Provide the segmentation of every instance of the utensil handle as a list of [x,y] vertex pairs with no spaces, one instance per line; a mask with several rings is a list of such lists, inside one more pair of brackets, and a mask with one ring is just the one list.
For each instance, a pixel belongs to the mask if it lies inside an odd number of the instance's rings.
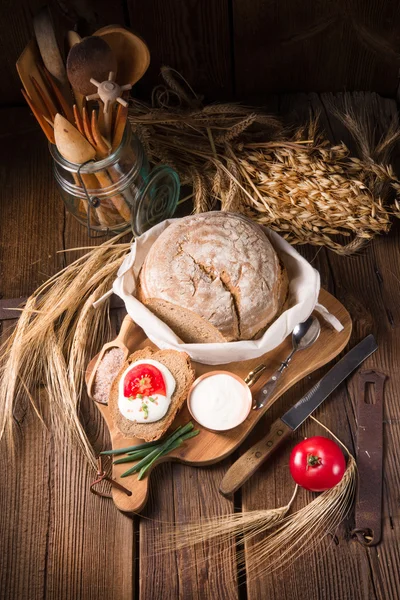
[[268,381],[259,391],[255,397],[255,400],[253,408],[257,410],[264,407],[266,403],[273,393],[283,372],[283,369],[279,368],[271,377]]
[[271,426],[269,433],[242,455],[228,470],[221,482],[219,489],[223,495],[230,495],[240,488],[283,442],[287,438],[291,435],[292,429],[285,424],[279,417]]
[[265,364],[260,364],[248,373],[244,380],[246,384],[250,387],[253,386],[267,367]]
[[130,340],[134,333],[134,331],[138,326],[132,319],[128,313],[124,318],[122,322],[120,330],[117,337],[115,341],[121,342],[130,349]]

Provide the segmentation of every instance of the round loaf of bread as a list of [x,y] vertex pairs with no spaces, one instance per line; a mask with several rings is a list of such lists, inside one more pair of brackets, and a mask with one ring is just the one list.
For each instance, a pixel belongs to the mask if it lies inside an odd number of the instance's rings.
[[210,212],[183,218],[171,224],[159,237],[152,246],[141,269],[137,295],[139,299],[186,343],[222,342],[254,339],[278,316],[286,299],[288,286],[286,273],[273,247],[260,226],[238,214],[222,212]]

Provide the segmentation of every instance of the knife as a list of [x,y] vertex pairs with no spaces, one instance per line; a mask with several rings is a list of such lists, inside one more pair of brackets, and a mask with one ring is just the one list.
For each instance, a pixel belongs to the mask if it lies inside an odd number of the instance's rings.
[[371,333],[352,349],[331,368],[329,372],[310,389],[308,393],[304,396],[289,410],[280,418],[275,421],[271,427],[269,433],[242,455],[228,470],[220,484],[220,492],[225,496],[233,493],[240,488],[269,457],[285,439],[289,437],[328,396],[368,357],[378,348],[375,338]]

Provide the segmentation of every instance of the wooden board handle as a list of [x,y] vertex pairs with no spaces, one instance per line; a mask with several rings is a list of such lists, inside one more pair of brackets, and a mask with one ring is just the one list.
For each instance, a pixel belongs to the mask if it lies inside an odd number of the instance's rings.
[[138,326],[132,319],[128,313],[123,319],[119,333],[116,339],[113,343],[117,342],[123,343],[128,349],[133,351],[136,340],[133,335]]
[[279,418],[271,426],[269,433],[242,455],[229,469],[222,480],[220,486],[220,492],[224,495],[228,495],[232,494],[243,485],[280,445],[284,440],[292,434],[292,430]]

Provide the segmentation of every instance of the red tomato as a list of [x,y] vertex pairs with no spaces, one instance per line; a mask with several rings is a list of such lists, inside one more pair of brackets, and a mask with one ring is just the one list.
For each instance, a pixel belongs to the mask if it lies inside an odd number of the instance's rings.
[[322,436],[315,436],[304,440],[294,447],[291,454],[289,463],[291,475],[297,484],[310,491],[319,492],[329,489],[333,487],[340,482],[346,469],[346,463],[343,453],[338,444],[331,440]]
[[141,364],[132,368],[125,377],[124,384],[124,396],[129,398],[130,397],[135,399],[138,396],[148,397],[157,394],[166,396],[166,387],[163,376],[159,369],[153,365],[149,364]]

